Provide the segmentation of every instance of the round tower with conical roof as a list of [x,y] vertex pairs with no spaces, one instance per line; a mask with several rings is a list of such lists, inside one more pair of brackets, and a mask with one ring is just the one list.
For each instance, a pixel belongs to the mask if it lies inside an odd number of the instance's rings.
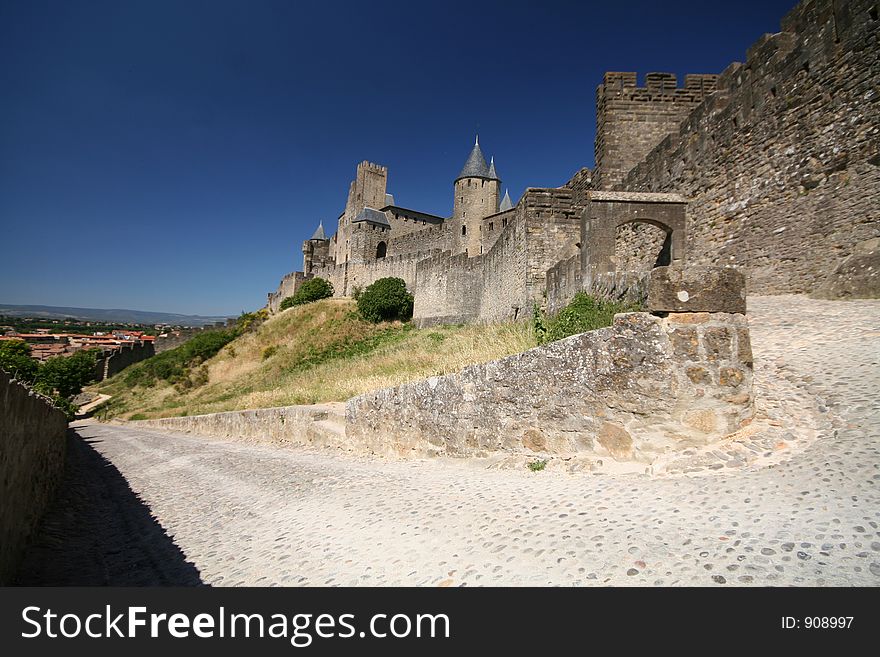
[[491,166],[487,164],[479,145],[478,136],[475,144],[464,166],[454,182],[454,202],[452,219],[458,240],[458,252],[466,252],[471,258],[481,253],[481,220],[498,211],[500,197],[499,195],[501,182],[496,173],[493,158]]
[[302,249],[304,256],[304,261],[303,272],[306,274],[311,274],[315,265],[324,265],[329,259],[329,249],[330,241],[326,236],[323,226],[322,220],[310,239],[304,242]]

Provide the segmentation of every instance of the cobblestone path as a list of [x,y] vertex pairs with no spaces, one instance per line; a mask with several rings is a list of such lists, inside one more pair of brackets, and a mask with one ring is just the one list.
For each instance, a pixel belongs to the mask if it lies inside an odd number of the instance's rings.
[[690,456],[663,474],[609,475],[493,468],[472,460],[390,461],[216,441],[156,431],[92,423],[79,425],[73,442],[74,470],[62,499],[91,501],[53,510],[23,572],[22,583],[204,583],[212,585],[720,585],[879,585],[880,573],[880,301],[829,302],[786,296],[749,299],[760,416],[783,437],[773,445],[748,446],[756,458],[729,458],[724,448],[713,452],[714,461]]

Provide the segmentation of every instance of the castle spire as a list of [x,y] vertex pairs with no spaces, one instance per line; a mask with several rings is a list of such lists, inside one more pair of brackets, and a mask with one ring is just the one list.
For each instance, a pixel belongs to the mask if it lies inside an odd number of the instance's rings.
[[494,163],[494,155],[490,159],[490,164],[488,174],[488,178],[496,180],[500,180],[497,174]]
[[327,240],[324,230],[322,221],[320,221],[318,227],[310,239],[313,240]]
[[499,211],[503,212],[512,209],[513,205],[511,200],[509,196],[508,190],[506,188],[504,196],[500,204]]
[[477,136],[474,146],[464,166],[456,179],[471,177],[480,177],[485,178],[489,177],[489,169],[487,165],[483,154],[480,148]]

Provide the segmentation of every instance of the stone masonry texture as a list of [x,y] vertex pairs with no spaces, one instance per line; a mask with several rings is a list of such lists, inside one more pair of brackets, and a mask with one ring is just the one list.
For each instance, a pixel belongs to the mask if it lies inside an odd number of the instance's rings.
[[[385,167],[367,162],[360,163],[335,235],[327,239],[304,244],[305,272],[288,275],[268,301],[271,311],[311,275],[328,279],[341,297],[383,276],[403,277],[415,297],[416,323],[499,321],[529,317],[533,305],[555,313],[578,291],[630,297],[641,296],[649,269],[667,264],[720,265],[744,269],[751,294],[811,293],[824,298],[880,297],[880,42],[876,0],[805,0],[782,19],[780,33],[763,35],[748,51],[744,63],[733,63],[720,73],[687,74],[682,82],[670,73],[607,72],[596,92],[595,169],[581,168],[560,188],[527,189],[513,210],[496,212],[503,182],[479,177],[459,178],[453,185],[453,215],[447,219],[385,204],[388,173]],[[385,212],[389,228],[351,222],[364,206]]]
[[[815,0],[799,4],[782,20],[782,32],[762,37],[749,50],[744,64],[734,63],[719,76],[717,92],[709,95],[680,126],[679,130],[654,148],[645,161],[633,167],[619,183],[622,189],[679,192],[689,198],[689,252],[693,264],[729,264],[745,268],[751,295],[833,289],[838,267],[862,245],[880,236],[880,24],[875,0]],[[876,277],[858,296],[880,296]]]
[[[328,449],[282,449],[265,444],[201,437],[134,423],[122,426],[87,423],[74,424],[76,442],[96,455],[83,463],[64,498],[89,502],[67,508],[63,516],[40,531],[40,549],[29,553],[22,584],[187,584],[201,582],[213,586],[697,586],[720,587],[815,586],[868,587],[880,585],[880,474],[877,470],[880,440],[876,393],[880,380],[880,300],[829,301],[789,295],[747,299],[755,365],[756,419],[746,429],[758,432],[683,453],[665,472],[622,474],[569,471],[577,461],[551,458],[542,472],[531,472],[519,457],[485,459],[387,459]],[[112,470],[126,482],[121,500],[107,477]],[[146,518],[156,519],[148,532]]]
[[39,521],[50,501],[63,472],[65,456],[67,421],[65,414],[51,404],[49,400],[35,393],[0,369],[0,585],[9,584]]
[[663,318],[635,312],[616,316],[612,327],[572,337],[501,360],[465,368],[462,372],[359,396],[348,402],[346,430],[348,439],[378,452],[412,455],[482,456],[499,451],[567,454],[590,453],[623,461],[652,462],[657,456],[695,444],[705,444],[737,431],[751,420],[753,403],[751,387],[753,361],[745,312],[744,276],[734,269],[702,269],[694,272],[668,267],[655,268],[650,276],[648,307],[669,314]]

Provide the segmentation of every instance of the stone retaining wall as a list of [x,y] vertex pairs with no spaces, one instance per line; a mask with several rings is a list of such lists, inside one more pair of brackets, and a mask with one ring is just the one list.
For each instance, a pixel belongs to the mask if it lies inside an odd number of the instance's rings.
[[312,406],[293,406],[209,414],[203,415],[134,421],[126,424],[150,427],[228,440],[279,445],[304,445],[346,447],[342,409],[342,404],[323,404]]
[[10,582],[31,536],[51,499],[62,475],[65,461],[67,420],[65,414],[53,406],[48,399],[35,393],[26,386],[14,380],[6,372],[0,371],[0,586]]
[[664,453],[717,440],[749,423],[753,413],[752,358],[745,315],[722,313],[673,313],[663,318],[646,313],[617,314],[612,327],[578,335],[504,359],[466,368],[462,372],[365,394],[347,402],[347,439],[380,453],[420,456],[484,456],[497,451],[554,454],[591,453],[620,460],[649,463]]

